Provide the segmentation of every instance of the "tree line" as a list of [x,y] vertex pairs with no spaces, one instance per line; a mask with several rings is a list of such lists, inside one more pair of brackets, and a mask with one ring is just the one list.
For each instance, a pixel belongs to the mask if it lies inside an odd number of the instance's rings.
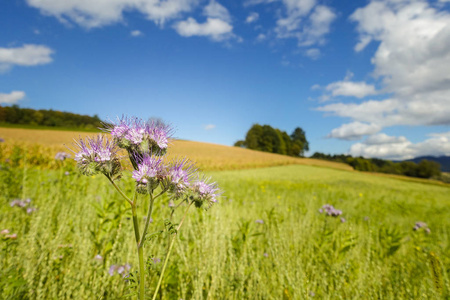
[[248,131],[244,140],[240,140],[235,143],[234,146],[255,150],[297,157],[304,157],[304,152],[309,150],[309,142],[307,141],[305,133],[303,129],[299,127],[295,128],[293,132],[289,135],[284,131],[274,128],[269,125],[264,125],[254,124]]
[[97,115],[91,116],[52,110],[36,110],[28,108],[21,108],[17,105],[10,106],[0,106],[0,123],[15,124],[19,124],[37,126],[64,127],[71,128],[94,129],[101,126],[101,120]]
[[418,163],[409,161],[397,162],[375,158],[368,159],[361,157],[353,157],[350,155],[332,155],[316,152],[310,157],[313,158],[345,163],[348,164],[357,170],[362,171],[376,172],[401,175],[422,178],[437,178],[441,177],[441,167],[439,163],[427,160],[423,160]]

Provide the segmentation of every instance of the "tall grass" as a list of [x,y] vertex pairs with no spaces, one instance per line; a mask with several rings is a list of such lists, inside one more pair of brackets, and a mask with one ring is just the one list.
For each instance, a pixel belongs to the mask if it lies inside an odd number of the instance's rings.
[[[306,166],[286,166],[261,169],[216,172],[211,173],[226,192],[220,202],[208,211],[193,210],[180,233],[162,287],[161,299],[306,299],[310,298],[329,299],[443,299],[450,297],[450,260],[449,249],[450,207],[449,188],[401,181],[394,179],[361,175],[357,173]],[[134,251],[131,215],[123,200],[109,188],[106,179],[99,176],[88,178],[71,171],[65,176],[66,166],[56,170],[41,170],[3,165],[0,172],[0,230],[7,229],[17,234],[17,240],[1,238],[0,275],[0,299],[118,299],[127,294],[130,283],[119,275],[109,276],[109,265],[131,263],[133,272],[138,269]],[[146,287],[153,287],[162,264],[156,259],[164,256],[168,235],[157,235],[144,251],[149,254],[147,267],[153,273]],[[30,214],[9,204],[13,198],[29,198],[38,210]],[[328,203],[343,211],[344,221],[318,213],[318,208]],[[169,214],[167,199],[162,199],[155,207],[155,221]],[[416,221],[426,222],[431,230],[430,234],[412,229]],[[122,188],[131,193],[133,184],[129,177],[121,181]],[[151,224],[150,232],[165,228],[163,223]],[[97,253],[103,257],[103,261],[95,260]],[[179,220],[182,208],[173,219]]]

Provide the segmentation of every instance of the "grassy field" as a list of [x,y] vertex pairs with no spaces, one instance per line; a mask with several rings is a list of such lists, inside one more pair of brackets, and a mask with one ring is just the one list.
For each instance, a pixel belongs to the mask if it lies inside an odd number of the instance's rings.
[[[264,168],[208,172],[225,192],[219,202],[209,210],[191,210],[177,242],[162,287],[161,299],[449,299],[450,293],[450,187],[407,181],[338,169],[297,164]],[[131,215],[127,205],[102,176],[87,177],[77,174],[70,161],[58,162],[48,168],[29,166],[30,157],[20,164],[4,163],[5,151],[0,170],[0,231],[9,230],[0,237],[0,299],[120,299],[127,294],[130,283],[117,274],[111,276],[108,271],[111,265],[131,265],[131,273],[137,270]],[[146,245],[145,251],[151,276],[146,284],[150,296],[167,246],[167,234],[163,233]],[[151,232],[164,229],[163,220],[169,216],[168,198],[157,202]],[[325,203],[343,211],[342,216],[332,217],[318,211]],[[131,178],[125,176],[119,185],[130,195],[134,185]],[[25,208],[10,205],[15,198],[32,200]],[[216,155],[217,164],[225,166],[232,158]],[[183,210],[181,206],[175,213],[174,222],[180,219]],[[424,222],[428,225],[413,231],[416,222]],[[147,200],[142,198],[142,210]],[[8,142],[3,130],[0,134]],[[17,233],[17,238],[6,237]]]

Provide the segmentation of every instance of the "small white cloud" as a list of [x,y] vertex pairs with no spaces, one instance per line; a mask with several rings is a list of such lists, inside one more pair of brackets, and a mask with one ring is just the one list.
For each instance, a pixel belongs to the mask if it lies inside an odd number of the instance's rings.
[[15,65],[22,66],[33,66],[46,64],[52,62],[51,56],[54,52],[53,50],[45,46],[39,45],[30,44],[26,44],[21,47],[11,48],[0,48],[0,70],[8,70]]
[[379,133],[368,137],[365,141],[364,143],[367,145],[372,145],[393,144],[399,144],[406,143],[408,140],[403,136],[396,137],[394,136],[389,136],[383,133]]
[[311,86],[311,90],[320,90],[321,88],[322,87],[318,84],[314,84],[316,85]]
[[321,53],[320,51],[321,50],[316,48],[312,48],[307,50],[306,49],[305,54],[306,56],[314,60],[318,59],[319,58]]
[[252,23],[258,20],[259,18],[259,14],[255,12],[251,12],[247,17],[245,22],[248,23]]
[[134,37],[142,36],[144,34],[139,30],[134,30],[130,32],[130,35]]
[[203,14],[206,16],[210,18],[216,18],[225,21],[229,23],[231,22],[231,18],[227,8],[226,8],[214,0],[211,0],[208,5],[204,7]]
[[21,91],[12,91],[11,93],[7,94],[4,93],[0,93],[0,104],[15,104],[26,96],[25,92]]
[[331,138],[335,138],[345,140],[357,140],[361,139],[364,135],[372,135],[380,131],[381,127],[375,124],[369,124],[358,122],[351,122],[353,123],[344,124],[341,126],[332,130],[330,134],[326,137]]
[[215,128],[217,126],[213,124],[208,124],[204,126],[204,129],[207,130],[211,130]]
[[189,18],[185,21],[181,21],[175,24],[174,28],[180,35],[185,37],[198,36],[206,36],[216,41],[221,41],[233,37],[232,31],[233,27],[226,22],[220,19],[212,18],[207,18],[206,23],[198,23],[194,18]]
[[377,93],[374,86],[363,82],[342,81],[338,81],[327,85],[326,90],[330,92],[332,96],[346,96],[350,97],[363,98],[370,95],[374,95]]
[[267,37],[265,34],[261,33],[257,36],[256,40],[259,42],[264,41]]

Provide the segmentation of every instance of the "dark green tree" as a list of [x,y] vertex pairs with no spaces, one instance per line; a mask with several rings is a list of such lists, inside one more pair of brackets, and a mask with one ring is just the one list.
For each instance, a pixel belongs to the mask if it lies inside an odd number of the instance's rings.
[[309,151],[309,143],[306,138],[306,135],[303,129],[299,127],[298,127],[296,128],[295,128],[290,137],[291,137],[292,143],[292,151],[291,155],[295,156],[299,156],[303,157],[305,151]]

